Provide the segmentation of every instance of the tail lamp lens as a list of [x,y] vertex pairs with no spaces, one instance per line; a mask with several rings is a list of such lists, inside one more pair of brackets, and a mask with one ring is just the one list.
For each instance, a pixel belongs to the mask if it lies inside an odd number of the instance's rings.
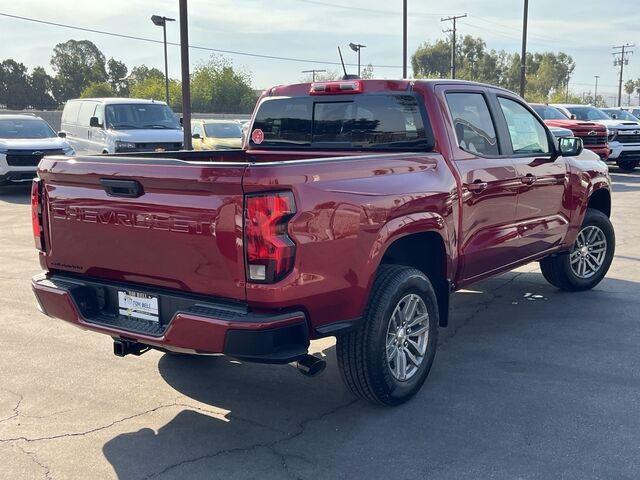
[[281,279],[291,271],[294,263],[296,246],[288,235],[287,227],[290,219],[296,212],[294,198],[292,192],[279,192],[266,194],[250,195],[246,197],[245,210],[245,225],[247,269],[248,281],[256,283],[272,283]]
[[43,231],[42,220],[41,184],[40,178],[35,178],[32,183],[31,197],[32,225],[33,233],[35,244],[37,249],[44,251]]

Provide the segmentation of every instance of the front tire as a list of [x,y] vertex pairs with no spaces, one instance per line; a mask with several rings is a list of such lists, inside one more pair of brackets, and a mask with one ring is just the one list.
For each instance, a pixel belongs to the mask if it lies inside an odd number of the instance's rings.
[[616,163],[617,165],[622,171],[627,172],[632,172],[637,168],[640,163],[640,160],[617,160]]
[[409,267],[393,265],[382,265],[376,277],[369,302],[361,325],[355,330],[338,336],[336,348],[339,368],[344,382],[356,396],[378,404],[394,406],[404,403],[420,390],[429,373],[436,353],[439,317],[437,297],[429,280],[422,272]]
[[561,290],[570,291],[580,291],[592,289],[602,281],[609,269],[615,253],[615,233],[609,218],[599,210],[588,209],[576,241],[569,252],[562,254],[545,258],[540,263],[542,273],[547,281]]

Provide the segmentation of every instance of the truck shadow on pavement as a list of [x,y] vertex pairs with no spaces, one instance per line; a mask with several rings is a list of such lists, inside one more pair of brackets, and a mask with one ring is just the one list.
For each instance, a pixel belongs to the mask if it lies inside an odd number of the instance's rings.
[[30,182],[25,184],[5,186],[0,186],[0,202],[6,202],[8,203],[25,205],[30,204],[31,199],[30,198],[31,186]]
[[[354,478],[486,478],[498,474],[499,478],[554,478],[564,471],[572,478],[594,477],[596,470],[610,478],[633,477],[637,445],[619,439],[635,437],[640,426],[640,362],[637,345],[640,341],[638,283],[607,278],[595,291],[574,294],[562,293],[547,285],[535,266],[481,283],[476,290],[466,290],[454,296],[451,326],[441,331],[439,350],[430,376],[421,392],[411,402],[391,410],[355,400],[340,382],[333,345],[323,346],[329,364],[324,375],[313,379],[304,378],[290,366],[271,366],[240,363],[227,358],[162,356],[158,365],[160,376],[180,394],[174,406],[179,412],[165,424],[118,435],[105,444],[102,451],[120,478]],[[613,457],[625,461],[606,462]]]

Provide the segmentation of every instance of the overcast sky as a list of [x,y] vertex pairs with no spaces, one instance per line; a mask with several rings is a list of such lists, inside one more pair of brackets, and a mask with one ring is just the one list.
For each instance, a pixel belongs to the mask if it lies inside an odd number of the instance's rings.
[[[363,63],[393,66],[373,68],[377,78],[397,78],[401,76],[401,0],[189,0],[190,41],[192,45],[259,54],[308,59],[308,63],[228,55],[233,62],[251,72],[256,88],[297,81],[303,76],[299,71],[314,68],[338,69],[315,62],[337,60],[336,45],[342,45],[347,61],[356,62],[355,54],[346,47],[350,41],[368,45],[363,51]],[[640,40],[640,9],[637,0],[530,0],[529,51],[563,51],[573,56],[577,64],[571,88],[578,93],[592,89],[595,75],[599,75],[603,91],[614,92],[618,76],[612,63],[611,46]],[[148,19],[153,14],[178,17],[178,0],[110,0],[106,2],[87,2],[60,0],[1,0],[0,13],[16,15],[136,36],[161,39],[161,30]],[[459,21],[459,33],[483,37],[491,49],[519,51],[523,0],[409,0],[409,30],[410,54],[424,40],[432,41],[443,37],[440,16],[467,13],[469,18]],[[163,68],[162,45],[118,38],[95,33],[77,31],[0,16],[0,59],[13,58],[29,66],[44,65],[50,70],[49,61],[54,44],[71,39],[90,39],[109,57],[123,60],[129,67],[142,64]],[[170,76],[179,77],[179,47],[169,47]],[[640,49],[631,59],[625,78],[640,78]],[[206,59],[211,52],[191,49],[192,66]],[[168,26],[168,41],[179,41],[177,22]]]

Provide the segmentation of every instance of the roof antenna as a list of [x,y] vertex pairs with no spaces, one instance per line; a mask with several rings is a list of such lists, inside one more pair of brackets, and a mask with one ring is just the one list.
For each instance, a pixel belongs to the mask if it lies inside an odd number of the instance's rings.
[[337,46],[338,50],[342,67],[344,73],[343,80],[348,80],[359,79],[361,78],[357,75],[352,75],[348,74],[345,65],[343,58],[343,57],[340,46]]

